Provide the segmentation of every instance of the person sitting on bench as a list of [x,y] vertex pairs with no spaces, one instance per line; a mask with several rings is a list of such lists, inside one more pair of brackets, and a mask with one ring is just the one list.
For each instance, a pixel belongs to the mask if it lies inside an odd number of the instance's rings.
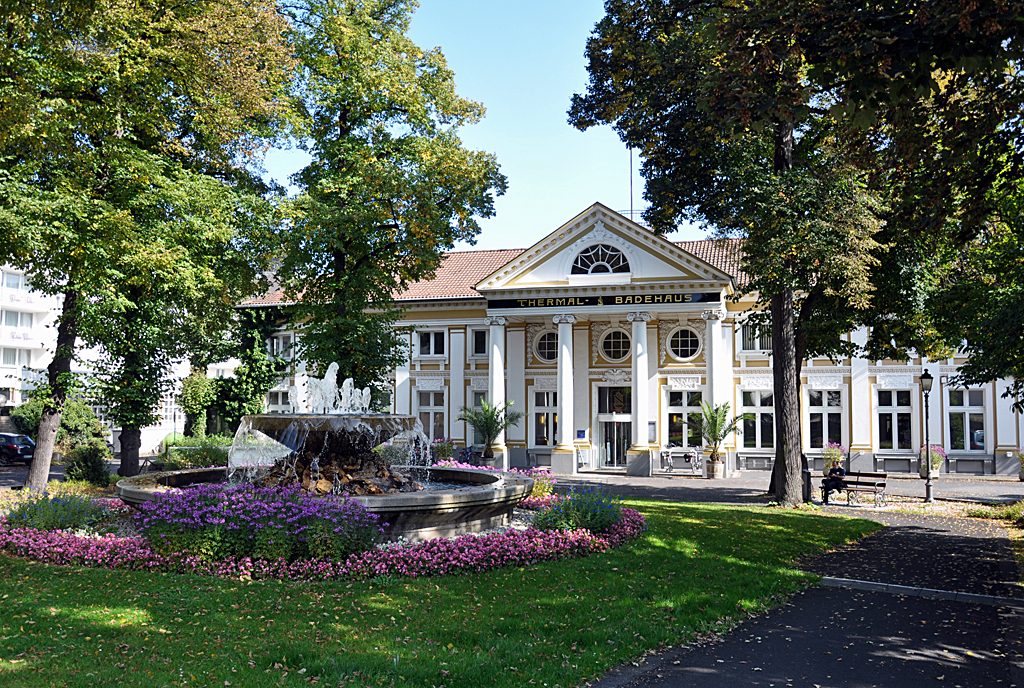
[[835,462],[822,482],[823,503],[828,505],[829,499],[829,495],[831,491],[839,491],[845,489],[845,483],[842,478],[846,476],[846,472],[841,463]]

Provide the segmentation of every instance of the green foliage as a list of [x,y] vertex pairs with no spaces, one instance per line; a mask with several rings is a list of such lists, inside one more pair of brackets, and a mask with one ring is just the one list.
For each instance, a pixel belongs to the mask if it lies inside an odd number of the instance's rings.
[[7,515],[7,520],[10,527],[27,528],[50,531],[61,530],[71,531],[83,529],[103,519],[106,513],[103,507],[97,505],[88,497],[71,494],[51,495],[44,493],[16,504]]
[[956,379],[959,384],[980,385],[995,379],[1005,378],[1011,382],[1003,395],[1011,398],[1018,412],[1024,412],[1024,192],[1008,184],[1001,191],[998,203],[999,210],[992,223],[973,241],[954,253],[941,281],[928,304],[935,317],[936,326],[946,341],[965,343],[959,354],[968,356],[967,362],[960,368]]
[[377,454],[389,465],[401,465],[409,463],[409,456],[408,449],[402,446],[386,444],[380,444],[372,450]]
[[339,379],[353,377],[357,387],[380,387],[383,376],[407,355],[394,324],[401,312],[393,297],[412,283],[433,276],[445,253],[458,241],[473,242],[480,229],[476,218],[494,215],[493,198],[503,193],[506,183],[492,154],[466,150],[458,136],[458,128],[480,121],[484,107],[456,95],[454,77],[440,49],[422,50],[406,36],[415,3],[405,0],[307,0],[287,5],[284,11],[293,21],[295,50],[302,67],[293,89],[308,132],[303,144],[314,160],[292,177],[303,192],[289,205],[290,221],[277,235],[281,263],[276,273],[294,307],[294,321],[304,324],[299,352],[316,374],[335,361],[340,364]]
[[105,443],[91,443],[76,446],[65,458],[65,476],[71,480],[81,480],[100,487],[105,487],[110,483],[111,478],[106,462],[110,455],[109,449]]
[[233,437],[222,435],[214,435],[198,437],[189,437],[178,435],[164,440],[164,447],[165,461],[174,464],[176,469],[187,468],[202,468],[227,466],[228,450],[233,441]]
[[[56,440],[58,449],[66,454],[77,446],[95,441],[104,442],[109,432],[98,419],[90,406],[80,401],[70,401],[65,405]],[[14,408],[11,414],[12,419],[21,434],[25,434],[36,440],[39,424],[45,401],[37,397]]]
[[728,417],[730,405],[726,402],[714,408],[709,402],[701,402],[702,413],[687,422],[694,430],[700,434],[705,444],[711,448],[711,454],[709,460],[714,461],[720,460],[719,451],[721,444],[731,433],[740,431],[740,423],[744,417],[734,416],[730,421]]
[[482,401],[480,409],[465,407],[461,409],[457,420],[469,423],[483,439],[484,447],[483,458],[493,458],[492,445],[497,436],[510,427],[517,426],[526,415],[522,412],[509,410],[513,403],[512,400],[505,404],[492,405],[486,401]]
[[204,369],[193,367],[188,375],[182,382],[181,391],[177,398],[178,404],[186,414],[188,427],[185,433],[200,437],[206,434],[206,410],[214,401],[216,397],[216,389],[212,380],[208,378]]
[[268,356],[265,340],[277,325],[267,310],[250,309],[242,312],[238,323],[237,344],[234,354],[241,362],[232,378],[217,378],[216,383],[216,396],[213,406],[220,420],[233,434],[244,415],[263,413],[266,395],[282,376],[283,364],[280,358]]
[[621,516],[621,499],[591,488],[581,489],[572,488],[565,498],[538,513],[533,522],[534,527],[543,530],[568,529],[585,529],[594,533],[604,533],[617,522]]
[[[249,168],[267,138],[280,131],[287,116],[286,83],[293,64],[284,36],[287,23],[269,0],[134,5],[116,0],[75,1],[39,8],[28,2],[4,5],[5,26],[17,39],[0,44],[0,62],[7,66],[0,80],[0,230],[9,262],[26,270],[36,291],[65,298],[58,319],[57,351],[49,372],[53,409],[59,412],[69,394],[66,379],[79,342],[102,347],[97,372],[113,421],[128,430],[149,424],[164,386],[166,363],[184,348],[186,324],[199,319],[224,318],[238,297],[259,291],[259,239],[275,216],[258,173]],[[123,469],[138,462],[132,442],[122,441]],[[38,460],[29,477],[45,476],[46,467]]]

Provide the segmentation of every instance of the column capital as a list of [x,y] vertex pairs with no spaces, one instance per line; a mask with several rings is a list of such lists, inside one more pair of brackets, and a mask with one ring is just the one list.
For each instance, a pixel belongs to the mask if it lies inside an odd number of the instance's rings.
[[724,319],[724,313],[719,309],[711,309],[702,311],[701,316],[703,320],[708,321],[718,321]]
[[569,314],[561,314],[553,316],[552,321],[555,324],[571,324],[575,323],[577,319],[576,316]]
[[487,316],[484,320],[484,324],[491,326],[496,326],[494,325],[502,326],[506,325],[508,321],[507,317],[499,316]]
[[627,318],[629,322],[649,322],[652,318],[651,313],[647,312],[631,312],[627,314]]

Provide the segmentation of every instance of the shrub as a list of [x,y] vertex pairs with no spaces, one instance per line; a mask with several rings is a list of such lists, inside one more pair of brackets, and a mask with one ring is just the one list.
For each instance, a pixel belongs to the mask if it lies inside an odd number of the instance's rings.
[[375,516],[358,504],[343,497],[316,497],[302,491],[299,487],[277,488],[256,488],[250,485],[215,484],[162,493],[154,501],[141,505],[137,519],[141,531],[160,554],[186,553],[210,562],[235,556],[293,560],[312,558],[338,560],[370,548],[379,540],[381,531]]
[[618,522],[622,514],[621,499],[590,488],[579,490],[573,488],[563,499],[540,511],[532,524],[539,530],[548,531],[562,529],[574,530],[582,528],[594,533],[605,533]]
[[228,458],[228,448],[233,443],[233,438],[225,435],[214,435],[199,437],[187,437],[176,435],[165,438],[165,462],[169,464],[166,468],[202,468],[227,466]]
[[[95,441],[106,442],[107,431],[88,405],[80,401],[69,401],[65,406],[56,440],[57,450],[66,454],[79,445]],[[43,399],[34,399],[16,407],[11,414],[12,419],[21,434],[29,435],[35,442],[44,404]]]
[[85,481],[99,487],[105,487],[110,483],[111,477],[105,460],[109,455],[109,450],[106,444],[89,443],[79,445],[72,450],[66,458],[65,467],[65,475],[68,479]]
[[7,517],[8,526],[14,528],[29,528],[48,531],[71,531],[83,529],[105,518],[107,509],[88,498],[70,494],[50,496],[47,492],[20,502],[11,509]]
[[432,451],[435,461],[451,459],[454,451],[454,443],[451,439],[442,437],[434,440],[431,446]]

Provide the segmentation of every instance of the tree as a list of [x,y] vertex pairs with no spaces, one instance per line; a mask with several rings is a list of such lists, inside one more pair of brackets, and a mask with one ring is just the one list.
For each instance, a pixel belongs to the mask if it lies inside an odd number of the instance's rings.
[[267,393],[282,376],[284,362],[279,358],[268,355],[266,340],[276,326],[275,320],[267,309],[245,309],[240,312],[238,329],[234,337],[236,347],[231,353],[241,361],[232,378],[220,378],[216,380],[214,409],[221,423],[226,424],[233,435],[243,416],[262,413]]
[[486,459],[493,459],[494,455],[492,447],[494,441],[501,433],[510,427],[517,426],[526,415],[522,412],[509,410],[513,402],[492,405],[483,400],[479,410],[463,406],[457,421],[468,422],[483,439],[484,448],[482,456]]
[[[252,175],[240,164],[255,155],[266,138],[280,128],[287,104],[280,96],[292,62],[283,35],[285,24],[270,0],[200,0],[188,3],[135,3],[118,0],[78,0],[70,2],[8,2],[0,12],[5,30],[0,46],[0,230],[7,252],[6,261],[26,270],[37,290],[62,297],[55,352],[44,391],[48,400],[40,421],[39,439],[27,483],[33,490],[44,487],[60,418],[74,383],[70,368],[86,321],[97,304],[122,302],[119,260],[144,252],[152,235],[139,230],[135,203],[157,169],[166,176],[200,175],[239,190],[246,187],[258,195]],[[175,206],[166,206],[164,228],[174,226]]]
[[873,238],[879,227],[875,198],[867,192],[863,175],[843,159],[835,125],[828,112],[828,94],[809,87],[795,34],[760,32],[762,8],[707,2],[630,2],[611,0],[587,47],[590,81],[587,94],[574,96],[569,122],[582,129],[601,123],[612,124],[626,144],[641,151],[650,207],[645,216],[659,234],[674,229],[681,219],[699,220],[724,235],[744,237],[743,271],[751,278],[740,288],[769,310],[754,320],[763,326],[771,319],[776,432],[776,495],[780,502],[793,505],[801,499],[799,397],[799,365],[810,355],[850,355],[852,346],[840,338],[871,298],[870,269],[882,247]]
[[216,389],[214,381],[207,377],[206,369],[192,367],[188,376],[182,380],[181,390],[177,398],[177,402],[186,415],[184,435],[195,437],[202,437],[206,436],[207,420],[207,410],[212,404],[216,397]]
[[394,325],[399,312],[392,298],[408,284],[432,276],[446,251],[457,241],[473,242],[480,229],[475,218],[492,216],[494,196],[504,192],[505,182],[492,155],[466,150],[456,134],[459,127],[479,121],[485,111],[480,105],[456,95],[453,75],[439,49],[423,51],[406,36],[415,1],[409,0],[308,0],[287,6],[301,65],[294,92],[309,131],[303,144],[314,160],[292,178],[304,191],[291,206],[290,222],[278,234],[281,262],[276,274],[296,306],[293,314],[302,326],[301,354],[314,370],[338,361],[342,378],[353,377],[358,387],[380,385],[385,372],[400,362],[403,352]]
[[969,356],[959,372],[958,377],[966,385],[984,384],[994,379],[1007,378],[1011,381],[1004,395],[1013,398],[1016,411],[1024,413],[1024,202],[1019,191],[1006,193],[999,189],[999,212],[977,238],[957,251],[951,258],[938,288],[930,295],[929,304],[939,332],[947,342],[964,342],[960,352]]

